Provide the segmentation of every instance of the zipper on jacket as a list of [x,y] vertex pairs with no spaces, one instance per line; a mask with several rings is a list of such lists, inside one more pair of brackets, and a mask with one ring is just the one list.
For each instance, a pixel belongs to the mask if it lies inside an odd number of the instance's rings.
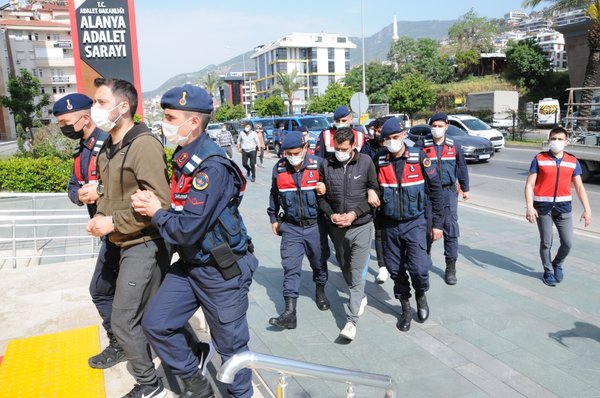
[[[560,172],[560,162],[559,162],[555,160],[557,171],[556,179],[554,191],[553,198],[552,208],[554,208],[556,203],[556,199],[558,188]],[[563,157],[564,159],[564,154]],[[561,161],[562,163],[562,158]]]

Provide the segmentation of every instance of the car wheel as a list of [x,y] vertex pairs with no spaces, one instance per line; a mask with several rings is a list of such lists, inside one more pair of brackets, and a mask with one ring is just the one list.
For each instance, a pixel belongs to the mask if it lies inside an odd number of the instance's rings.
[[591,174],[589,170],[585,161],[580,161],[581,168],[582,170],[581,179],[583,182],[587,182],[591,178]]

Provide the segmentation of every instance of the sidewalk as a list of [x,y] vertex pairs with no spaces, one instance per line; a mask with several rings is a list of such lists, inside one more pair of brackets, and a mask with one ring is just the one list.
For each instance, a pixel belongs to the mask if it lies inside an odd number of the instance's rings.
[[[298,309],[298,329],[279,331],[269,325],[268,320],[284,308],[281,294],[282,274],[279,252],[279,238],[272,235],[266,211],[271,169],[275,159],[267,159],[265,169],[257,168],[257,182],[248,184],[242,207],[242,213],[254,242],[260,263],[251,286],[248,316],[251,332],[250,349],[258,352],[327,365],[394,376],[398,384],[397,397],[600,397],[600,291],[598,287],[600,280],[598,238],[576,233],[574,248],[565,267],[565,280],[555,288],[547,287],[541,281],[542,271],[538,256],[538,231],[523,219],[461,204],[459,211],[461,230],[457,286],[447,286],[443,281],[443,250],[441,242],[434,244],[434,267],[431,273],[431,288],[427,295],[432,315],[424,325],[413,321],[410,332],[402,333],[394,327],[400,311],[399,301],[394,298],[390,279],[382,285],[375,284],[376,266],[374,249],[367,280],[368,305],[357,326],[357,338],[349,344],[337,338],[345,322],[344,307],[347,301],[347,290],[338,267],[332,261],[326,291],[332,304],[331,311],[319,311],[314,304],[314,285],[308,265],[304,265]],[[88,258],[81,261],[13,269],[5,268],[0,271],[0,356],[4,353],[9,339],[101,324],[86,290],[94,261]],[[344,397],[346,385],[309,378],[289,378],[287,397]],[[133,380],[122,365],[104,372],[107,397],[118,397],[132,387]],[[276,392],[278,373],[259,370],[254,382],[261,384],[261,377],[270,391]],[[357,398],[383,396],[383,390],[354,386]],[[218,358],[209,369],[213,378],[220,364]],[[260,385],[255,396],[270,396]]]

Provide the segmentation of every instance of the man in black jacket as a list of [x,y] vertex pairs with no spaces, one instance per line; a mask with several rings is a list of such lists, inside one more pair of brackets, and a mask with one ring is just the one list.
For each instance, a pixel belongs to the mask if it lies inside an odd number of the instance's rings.
[[320,172],[321,177],[326,186],[326,194],[319,198],[319,205],[328,220],[328,231],[335,247],[337,259],[349,289],[349,302],[347,312],[347,323],[340,333],[340,337],[350,340],[354,339],[356,332],[356,323],[366,307],[367,299],[364,291],[365,283],[364,275],[370,253],[373,224],[372,207],[379,206],[379,190],[375,167],[370,157],[359,153],[355,147],[353,129],[346,127],[336,129],[334,136],[335,156],[323,162]]

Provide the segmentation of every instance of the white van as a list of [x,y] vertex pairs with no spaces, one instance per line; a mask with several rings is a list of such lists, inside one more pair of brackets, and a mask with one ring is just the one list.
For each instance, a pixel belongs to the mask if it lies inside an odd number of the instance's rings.
[[448,115],[449,124],[457,127],[464,131],[471,136],[478,136],[486,138],[491,141],[496,151],[497,151],[505,147],[505,140],[503,134],[499,131],[491,127],[480,119],[470,115]]
[[544,98],[538,102],[537,110],[536,115],[536,127],[549,127],[560,124],[560,105],[557,99],[548,98]]

